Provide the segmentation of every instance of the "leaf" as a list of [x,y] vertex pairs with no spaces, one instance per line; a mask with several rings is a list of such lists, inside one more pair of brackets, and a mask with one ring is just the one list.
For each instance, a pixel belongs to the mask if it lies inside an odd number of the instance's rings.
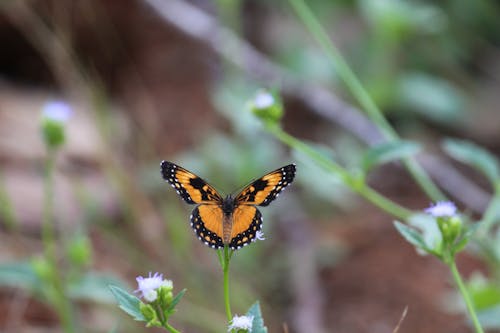
[[75,282],[71,283],[69,287],[69,294],[71,298],[75,299],[91,301],[109,304],[113,303],[114,299],[108,292],[107,288],[111,285],[122,287],[125,285],[114,277],[94,272],[88,272]]
[[264,320],[263,320],[259,302],[257,300],[250,308],[246,314],[246,316],[253,316],[252,329],[250,333],[266,333],[268,332],[267,327],[264,326]]
[[380,144],[373,147],[366,151],[363,157],[361,162],[363,170],[367,172],[375,166],[383,164],[388,162],[405,158],[412,156],[419,152],[421,147],[416,143],[408,141],[397,141],[393,142],[389,142]]
[[500,327],[500,305],[495,307],[494,307],[480,311],[478,311],[478,318],[481,324],[484,329],[499,329]]
[[397,221],[394,221],[394,225],[399,233],[410,243],[416,247],[425,251],[426,252],[436,255],[435,251],[428,247],[423,237],[417,230]]
[[411,216],[408,220],[408,225],[419,230],[425,243],[428,248],[435,249],[442,243],[442,236],[438,226],[434,217],[433,217],[428,214],[418,213]]
[[467,244],[470,239],[481,225],[481,223],[475,223],[475,224],[468,226],[467,230],[463,233],[459,240],[456,243],[453,248],[453,253],[457,253],[463,249]]
[[0,265],[0,286],[6,286],[16,288],[21,288],[33,291],[40,290],[41,283],[39,278],[35,271],[34,272],[33,266],[30,262],[22,261],[17,262],[5,263]]
[[130,294],[126,291],[114,285],[110,285],[109,287],[116,299],[120,308],[127,313],[132,316],[135,320],[140,321],[146,321],[146,320],[140,310],[140,306],[141,302],[138,298]]
[[454,125],[458,125],[463,117],[466,101],[463,93],[447,81],[427,74],[418,73],[409,73],[401,76],[399,87],[398,96],[401,107],[416,112],[429,119],[449,126]]
[[175,296],[170,305],[168,309],[167,310],[169,313],[174,310],[175,307],[179,302],[184,295],[187,290],[188,289],[183,289]]
[[464,140],[446,139],[442,145],[444,150],[455,159],[471,166],[475,168],[479,171],[493,184],[497,183],[500,178],[499,166],[498,161],[492,154],[485,149],[469,141]]

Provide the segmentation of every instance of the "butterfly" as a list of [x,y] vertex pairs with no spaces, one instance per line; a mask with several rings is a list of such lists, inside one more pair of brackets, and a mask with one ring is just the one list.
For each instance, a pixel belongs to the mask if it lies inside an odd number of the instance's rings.
[[162,176],[177,192],[183,200],[189,204],[197,204],[190,217],[191,226],[199,239],[205,244],[215,249],[223,248],[226,244],[233,251],[249,244],[257,239],[257,233],[262,229],[262,215],[256,206],[268,206],[293,180],[297,171],[294,163],[275,170],[255,180],[245,187],[236,195],[228,195],[224,197],[212,186],[195,174],[171,162],[161,161],[161,168]]

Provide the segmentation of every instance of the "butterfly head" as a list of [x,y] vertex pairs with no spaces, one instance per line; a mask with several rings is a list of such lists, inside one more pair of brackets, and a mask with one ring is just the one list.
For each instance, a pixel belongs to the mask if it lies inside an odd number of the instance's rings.
[[234,197],[231,195],[227,195],[224,199],[222,203],[222,207],[221,207],[223,211],[226,216],[232,215],[233,211],[234,211],[235,205]]

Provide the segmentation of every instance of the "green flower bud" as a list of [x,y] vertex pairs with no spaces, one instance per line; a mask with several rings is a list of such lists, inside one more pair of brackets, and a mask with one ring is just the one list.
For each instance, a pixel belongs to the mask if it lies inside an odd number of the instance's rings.
[[159,320],[156,312],[152,305],[150,304],[142,303],[141,301],[140,306],[140,310],[146,320],[147,324],[146,325],[147,327],[156,326],[161,326],[161,322]]
[[43,109],[41,127],[43,138],[47,146],[54,149],[59,147],[65,143],[65,124],[69,118],[72,112],[71,107],[67,104],[61,101],[53,101],[46,104]]
[[441,217],[437,218],[437,222],[443,238],[443,241],[445,244],[452,245],[456,240],[462,231],[462,222],[459,216],[453,216],[449,217]]
[[70,243],[68,247],[68,257],[70,258],[71,262],[79,266],[84,266],[89,264],[91,260],[91,252],[92,248],[89,239],[84,235],[79,234],[75,237]]
[[165,309],[169,307],[173,299],[173,295],[172,290],[173,290],[173,286],[170,280],[165,280],[166,284],[162,286],[157,289],[158,296],[158,300],[160,305],[160,307],[165,308]]
[[31,262],[32,267],[35,273],[41,280],[46,281],[50,281],[53,273],[53,270],[51,266],[44,257],[36,257],[38,258],[33,258]]
[[250,107],[253,113],[258,117],[265,122],[269,124],[274,124],[279,122],[283,116],[283,106],[280,100],[275,96],[266,90],[262,90],[257,92],[256,96],[254,98],[250,103]]

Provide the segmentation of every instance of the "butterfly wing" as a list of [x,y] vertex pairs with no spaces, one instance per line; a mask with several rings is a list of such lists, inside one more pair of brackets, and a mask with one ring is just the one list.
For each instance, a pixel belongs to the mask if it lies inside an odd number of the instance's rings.
[[199,204],[203,203],[210,204],[218,204],[222,202],[222,198],[215,188],[214,188],[201,178],[189,171],[173,163],[166,161],[161,161],[161,170],[163,178],[173,187],[182,198],[183,200],[189,204]]
[[229,247],[234,250],[238,249],[254,241],[255,241],[257,232],[261,230],[262,224],[262,216],[258,209],[254,206],[248,205],[243,205],[235,207],[233,214],[233,223],[231,231],[231,240],[229,244]]
[[235,201],[236,205],[251,205],[266,206],[276,198],[283,189],[287,187],[293,180],[295,176],[296,170],[295,164],[291,164],[271,172],[256,180],[247,186],[236,196]]
[[223,239],[223,211],[218,205],[203,205],[203,204],[196,207],[193,211],[191,217],[191,226],[200,240],[207,245],[216,249],[224,247]]

